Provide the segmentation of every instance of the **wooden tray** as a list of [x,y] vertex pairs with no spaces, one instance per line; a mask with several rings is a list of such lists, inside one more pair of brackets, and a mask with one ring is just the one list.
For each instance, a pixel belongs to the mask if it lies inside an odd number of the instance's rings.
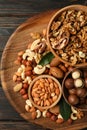
[[15,60],[19,51],[24,50],[26,49],[28,44],[31,43],[30,33],[33,32],[42,32],[42,29],[46,28],[49,21],[52,16],[55,12],[56,11],[49,11],[51,12],[46,12],[29,19],[17,28],[16,30],[9,39],[4,50],[2,57],[1,66],[2,66],[1,75],[1,80],[3,88],[4,91],[8,99],[12,105],[21,116],[28,121],[29,121],[42,126],[42,127],[51,129],[60,130],[64,130],[62,129],[69,130],[74,130],[83,128],[87,127],[87,114],[86,112],[84,118],[81,119],[76,121],[71,125],[69,125],[65,122],[66,123],[60,124],[60,125],[54,122],[49,119],[45,118],[35,119],[37,120],[32,120],[30,114],[26,112],[24,107],[25,103],[25,102],[22,98],[18,93],[14,93],[13,90],[13,86],[15,85],[12,80],[12,77],[15,71],[17,70],[18,66],[15,66],[14,63]]

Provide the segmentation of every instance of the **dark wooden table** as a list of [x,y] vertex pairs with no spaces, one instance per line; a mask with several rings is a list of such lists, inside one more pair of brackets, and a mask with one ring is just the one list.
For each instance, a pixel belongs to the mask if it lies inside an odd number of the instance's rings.
[[[48,11],[49,10],[58,9],[71,4],[78,4],[87,5],[87,0],[0,0],[0,58],[1,60],[2,53],[8,39],[18,26],[22,23],[29,18],[42,12]],[[21,117],[19,115],[10,104],[5,95],[2,89],[1,82],[0,85],[0,130],[34,130],[45,130],[41,127],[26,121]],[[86,130],[87,130],[87,128],[85,129]]]

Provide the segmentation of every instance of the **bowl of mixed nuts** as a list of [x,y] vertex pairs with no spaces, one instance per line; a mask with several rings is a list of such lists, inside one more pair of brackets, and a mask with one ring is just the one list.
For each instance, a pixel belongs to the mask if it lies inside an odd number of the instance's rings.
[[67,73],[62,83],[63,95],[67,103],[71,105],[72,106],[79,108],[82,110],[86,110],[87,112],[87,68],[86,66],[84,67],[77,67],[75,68],[71,71]]
[[48,45],[50,48],[52,53],[61,61],[68,64],[68,65],[75,66],[83,66],[83,64],[87,65],[87,7],[82,5],[71,5],[66,7],[65,7],[56,12],[53,16],[49,22],[47,29],[47,41]]
[[31,83],[29,87],[28,94],[29,98],[31,102],[36,108],[43,109],[48,109],[54,106],[60,101],[62,94],[62,89],[60,84],[59,81],[52,76],[48,75],[43,75],[36,77]]

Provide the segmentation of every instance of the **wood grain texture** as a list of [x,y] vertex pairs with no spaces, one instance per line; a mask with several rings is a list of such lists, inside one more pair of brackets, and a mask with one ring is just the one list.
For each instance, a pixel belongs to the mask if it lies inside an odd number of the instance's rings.
[[19,67],[14,65],[14,61],[17,56],[17,53],[21,50],[25,50],[28,44],[31,43],[31,39],[29,34],[32,32],[41,32],[42,30],[42,29],[46,28],[49,21],[49,20],[55,12],[56,11],[50,11],[52,12],[47,12],[39,15],[32,18],[31,18],[18,27],[14,33],[12,35],[8,41],[4,51],[3,53],[1,65],[2,65],[1,72],[1,79],[3,87],[3,89],[6,95],[10,102],[19,114],[25,119],[30,122],[37,124],[41,126],[43,126],[43,128],[50,129],[60,130],[65,129],[65,130],[69,129],[70,130],[74,130],[82,128],[87,127],[87,113],[85,113],[86,116],[80,120],[78,120],[71,125],[67,125],[67,123],[66,122],[61,125],[59,125],[49,119],[41,118],[36,120],[32,120],[31,117],[30,113],[27,113],[24,108],[25,102],[18,93],[14,93],[13,90],[14,82],[13,84],[12,77],[17,68]]
[[[19,25],[29,18],[39,13],[50,10],[61,8],[67,5],[74,4],[80,4],[87,5],[87,0],[75,0],[46,0],[48,1],[40,0],[5,0],[0,0],[0,58],[1,60],[2,53],[4,48],[6,44],[8,39],[10,36]],[[26,130],[45,130],[44,128],[38,126],[31,123],[27,122],[22,118],[20,116],[14,109],[10,104],[8,100],[6,98],[2,89],[2,85],[0,85],[0,130],[11,130],[15,129],[15,125],[16,126],[16,130],[21,130],[19,129]],[[83,127],[85,128],[84,124]],[[87,128],[85,129],[86,130],[87,130]]]

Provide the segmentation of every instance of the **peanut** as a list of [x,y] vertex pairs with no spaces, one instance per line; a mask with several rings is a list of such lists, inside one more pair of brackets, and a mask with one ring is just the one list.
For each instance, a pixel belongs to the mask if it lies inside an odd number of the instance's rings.
[[18,51],[18,56],[22,56],[24,52],[25,51],[20,51],[19,53]]
[[37,114],[35,110],[34,113],[33,111],[31,115],[32,119],[35,119]]
[[56,121],[56,123],[61,124],[65,121],[64,120],[63,118],[58,118]]
[[17,84],[16,86],[14,86],[13,90],[15,91],[13,92],[17,92],[20,91],[22,87],[22,83]]
[[13,81],[16,82],[17,78],[17,77],[16,73],[14,76],[13,74]]
[[25,71],[25,76],[31,76],[32,72],[30,69],[29,71]]
[[20,91],[20,94],[23,95],[26,93],[25,89],[23,87]]
[[24,83],[23,86],[24,89],[28,89],[29,86],[28,83]]
[[56,121],[56,116],[53,114],[50,119],[53,121]]
[[22,97],[24,98],[22,99],[26,99],[24,100],[28,99],[28,94],[24,94]]
[[35,112],[36,108],[35,110],[35,107],[31,107],[30,110],[30,112]]

